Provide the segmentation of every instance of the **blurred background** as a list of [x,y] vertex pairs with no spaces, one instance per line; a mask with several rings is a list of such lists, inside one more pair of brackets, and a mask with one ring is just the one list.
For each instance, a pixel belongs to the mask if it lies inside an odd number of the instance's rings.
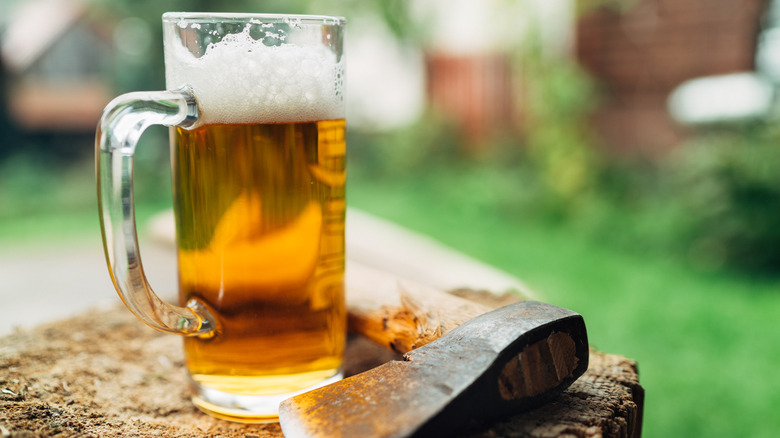
[[[780,76],[780,2],[773,0],[250,0],[137,2],[129,0],[0,0],[0,273],[0,300],[31,300],[36,277],[62,278],[61,303],[72,301],[91,283],[115,301],[104,265],[94,277],[68,280],[82,263],[102,264],[94,179],[93,136],[100,111],[115,95],[132,90],[156,90],[164,88],[160,15],[165,11],[285,12],[347,16],[349,204],[422,233],[523,279],[544,300],[583,313],[594,348],[636,359],[646,393],[644,436],[775,436],[780,427],[780,381],[775,374],[780,358],[780,146],[777,93]],[[166,129],[150,128],[136,151],[136,200],[139,225],[172,206]],[[52,298],[39,298],[34,307],[38,319],[45,317]],[[32,261],[39,271],[24,272],[20,260]]]

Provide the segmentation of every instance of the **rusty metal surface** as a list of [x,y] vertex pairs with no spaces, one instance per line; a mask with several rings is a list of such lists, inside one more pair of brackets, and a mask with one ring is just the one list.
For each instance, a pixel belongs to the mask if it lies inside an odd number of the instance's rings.
[[[516,412],[538,406],[561,392],[588,368],[588,346],[585,325],[581,316],[569,310],[543,303],[524,301],[489,312],[465,323],[438,340],[406,354],[403,361],[394,361],[323,388],[288,399],[280,407],[280,420],[285,437],[376,437],[455,436],[467,433],[490,421],[498,419],[510,412]],[[536,351],[550,339],[559,339],[562,332],[573,344],[573,348],[545,348],[543,354],[535,354],[535,366],[529,367],[523,352]],[[518,390],[510,386],[519,381],[550,380],[535,390]],[[507,378],[507,372],[525,374],[524,378]],[[552,359],[556,354],[563,367],[556,365]]]

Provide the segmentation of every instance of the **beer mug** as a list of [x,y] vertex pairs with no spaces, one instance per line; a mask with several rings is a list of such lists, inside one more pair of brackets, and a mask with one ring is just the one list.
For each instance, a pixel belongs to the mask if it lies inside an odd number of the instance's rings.
[[[339,17],[226,14],[166,13],[163,17],[166,91],[127,93],[107,105],[96,132],[96,159],[100,218],[107,263],[114,286],[128,309],[150,326],[161,331],[184,335],[184,352],[195,406],[211,415],[240,422],[275,421],[279,402],[292,395],[340,379],[346,332],[344,293],[345,156],[344,71],[343,43],[345,20]],[[155,293],[145,277],[138,246],[133,201],[133,153],[139,137],[149,125],[169,125],[178,264],[179,306],[163,302]]]

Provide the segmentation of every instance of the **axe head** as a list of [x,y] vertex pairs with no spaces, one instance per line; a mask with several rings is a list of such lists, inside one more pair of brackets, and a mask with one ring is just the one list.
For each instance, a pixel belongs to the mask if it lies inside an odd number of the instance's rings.
[[439,339],[406,354],[403,361],[394,361],[335,383],[285,400],[280,407],[279,418],[285,437],[413,437],[458,436],[476,429],[502,417],[538,406],[560,393],[586,371],[588,364],[588,341],[583,317],[569,310],[539,302],[525,301],[506,306],[479,316],[456,328]]

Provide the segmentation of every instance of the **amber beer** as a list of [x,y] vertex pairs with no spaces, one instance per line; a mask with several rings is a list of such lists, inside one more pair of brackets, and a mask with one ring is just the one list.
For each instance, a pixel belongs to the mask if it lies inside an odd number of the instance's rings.
[[[279,403],[290,396],[340,379],[346,332],[344,293],[345,167],[345,59],[343,55],[345,22],[343,17],[295,15],[170,12],[163,15],[166,91],[124,93],[107,104],[96,131],[96,167],[100,219],[107,264],[113,285],[130,311],[150,326],[163,332],[182,335],[192,399],[198,408],[216,417],[243,422],[264,422],[277,420]],[[170,126],[172,168],[179,276],[179,306],[160,299],[146,279],[140,257],[133,203],[133,160],[139,136],[151,125]]]
[[194,298],[207,306],[221,324],[212,339],[184,338],[186,363],[193,380],[205,387],[232,394],[267,395],[290,393],[313,385],[339,373],[345,341],[344,267],[345,181],[345,123],[344,119],[307,122],[256,124],[209,124],[193,130],[176,128],[172,136],[172,165],[179,262],[180,300],[182,305]]
[[[193,400],[199,408],[216,416],[244,421],[258,421],[275,416],[278,402],[296,392],[340,378],[346,328],[344,296],[345,154],[345,130],[341,46],[322,44],[340,38],[338,20],[303,17],[268,22],[252,18],[206,29],[211,23],[188,24],[177,20],[172,28],[176,47],[184,25],[196,38],[183,37],[188,51],[166,50],[166,83],[171,90],[186,84],[196,96],[199,112],[197,125],[172,128],[172,166],[179,267],[179,301],[182,306],[195,302],[209,311],[217,325],[211,336],[187,337],[184,342],[186,364],[193,384]],[[222,32],[228,33],[220,39],[211,37]],[[265,39],[256,39],[258,35],[272,35]]]

